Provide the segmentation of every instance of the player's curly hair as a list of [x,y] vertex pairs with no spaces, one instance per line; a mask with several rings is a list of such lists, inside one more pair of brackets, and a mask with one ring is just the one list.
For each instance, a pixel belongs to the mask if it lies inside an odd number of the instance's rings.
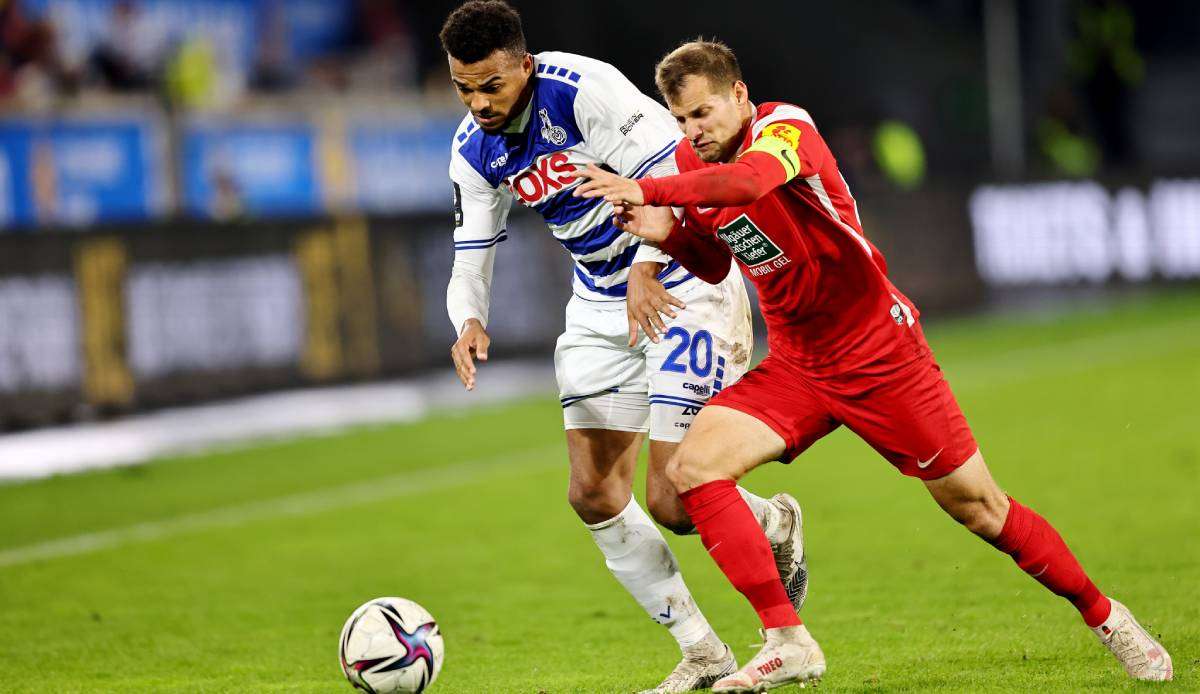
[[524,56],[527,51],[519,12],[503,0],[471,0],[456,8],[447,18],[438,36],[444,49],[452,58],[468,65],[484,59],[497,50],[503,50],[517,56]]
[[662,58],[656,67],[655,76],[656,86],[663,97],[669,101],[677,96],[687,77],[697,75],[707,77],[714,89],[729,86],[742,79],[740,66],[732,50],[725,44],[715,39],[709,40],[701,37],[684,43],[670,52]]

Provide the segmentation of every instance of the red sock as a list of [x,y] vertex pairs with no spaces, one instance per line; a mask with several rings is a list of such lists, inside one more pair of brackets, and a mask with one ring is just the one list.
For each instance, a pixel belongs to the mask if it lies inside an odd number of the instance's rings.
[[1018,566],[1054,593],[1071,601],[1078,610],[1089,627],[1099,626],[1109,616],[1111,604],[1090,579],[1058,533],[1043,517],[1009,497],[1010,508],[1000,535],[993,542],[994,546],[1013,557]]
[[680,495],[687,512],[699,532],[703,544],[734,587],[748,599],[758,614],[765,629],[801,625],[782,585],[769,543],[753,513],[738,491],[734,482],[729,480],[717,480],[698,486]]

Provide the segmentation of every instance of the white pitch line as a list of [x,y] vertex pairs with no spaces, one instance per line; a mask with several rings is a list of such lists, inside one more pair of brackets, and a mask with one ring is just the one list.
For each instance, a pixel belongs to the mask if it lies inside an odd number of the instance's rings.
[[0,569],[40,561],[91,553],[134,543],[151,541],[177,535],[214,529],[239,527],[257,521],[313,515],[328,511],[426,492],[437,491],[479,482],[501,475],[530,474],[564,463],[557,458],[565,453],[561,444],[436,468],[418,470],[325,489],[183,515],[171,518],[60,538],[0,551]]

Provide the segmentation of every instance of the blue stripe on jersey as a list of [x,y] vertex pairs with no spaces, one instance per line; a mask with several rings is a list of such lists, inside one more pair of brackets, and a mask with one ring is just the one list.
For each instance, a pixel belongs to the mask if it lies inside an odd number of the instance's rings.
[[534,207],[542,216],[548,224],[563,225],[577,220],[604,202],[603,198],[590,198],[574,197],[571,190],[564,190],[548,200]]
[[640,243],[634,243],[625,249],[618,255],[610,259],[601,261],[580,261],[580,265],[584,267],[592,277],[602,277],[611,275],[630,266],[638,250]]
[[596,252],[608,246],[620,236],[623,232],[614,225],[612,218],[608,217],[604,221],[580,235],[569,239],[561,239],[562,245],[573,254],[581,256]]
[[623,282],[610,287],[598,287],[586,273],[585,273],[577,266],[575,270],[576,277],[591,291],[605,296],[614,297],[625,297],[627,293],[627,283]]
[[694,278],[695,276],[689,272],[679,279],[670,282],[664,283],[664,289],[670,289],[674,287],[678,286]]
[[645,174],[648,170],[674,152],[677,143],[671,142],[667,146],[646,158],[635,169],[629,178],[639,178]]
[[[627,293],[627,281],[608,287],[598,287],[586,273],[576,266],[575,273],[585,287],[594,292],[605,296],[616,297],[625,297]],[[694,274],[688,273],[679,279],[664,283],[664,288],[671,289],[695,278]],[[676,261],[672,260],[656,277],[661,280],[681,267]]]

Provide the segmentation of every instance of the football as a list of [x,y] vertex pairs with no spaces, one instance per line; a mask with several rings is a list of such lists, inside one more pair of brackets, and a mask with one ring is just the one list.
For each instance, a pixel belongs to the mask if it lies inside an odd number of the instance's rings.
[[343,673],[355,688],[374,694],[420,693],[435,681],[442,666],[444,646],[438,625],[430,613],[416,602],[396,597],[380,597],[361,605],[348,618],[342,630],[339,643],[339,660]]

